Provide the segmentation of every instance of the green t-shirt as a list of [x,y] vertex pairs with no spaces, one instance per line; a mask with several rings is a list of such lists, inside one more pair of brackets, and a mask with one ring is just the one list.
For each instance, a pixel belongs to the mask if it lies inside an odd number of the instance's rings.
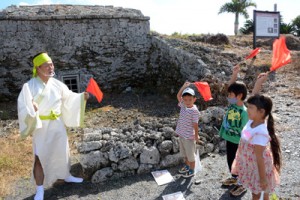
[[247,108],[243,105],[244,106],[238,106],[235,104],[229,106],[227,111],[224,117],[223,122],[221,128],[219,132],[220,136],[227,141],[237,144],[239,143],[241,137],[241,133],[248,120]]

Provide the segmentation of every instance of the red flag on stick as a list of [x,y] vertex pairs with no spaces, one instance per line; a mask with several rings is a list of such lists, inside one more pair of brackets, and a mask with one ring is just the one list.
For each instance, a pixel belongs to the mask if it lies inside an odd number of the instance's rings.
[[280,37],[280,38],[275,40],[273,44],[273,50],[272,65],[270,69],[270,71],[273,71],[291,62],[291,58],[290,51],[287,49],[285,37]]
[[93,78],[90,78],[89,84],[88,85],[86,91],[94,95],[97,99],[99,103],[101,102],[103,98],[103,94],[96,82]]
[[205,101],[208,101],[213,99],[211,95],[210,87],[209,86],[207,82],[195,82],[194,84],[199,92],[201,94]]
[[249,55],[244,59],[246,60],[252,58],[258,54],[261,50],[260,48],[255,48],[257,49],[252,50]]

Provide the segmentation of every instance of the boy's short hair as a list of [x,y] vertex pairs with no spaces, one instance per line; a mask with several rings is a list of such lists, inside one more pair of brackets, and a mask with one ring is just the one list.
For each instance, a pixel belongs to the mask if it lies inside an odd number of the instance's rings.
[[236,82],[232,83],[230,86],[229,84],[228,91],[228,92],[232,92],[233,93],[237,96],[240,94],[242,94],[242,96],[241,100],[245,100],[247,96],[247,88],[245,84],[241,82]]

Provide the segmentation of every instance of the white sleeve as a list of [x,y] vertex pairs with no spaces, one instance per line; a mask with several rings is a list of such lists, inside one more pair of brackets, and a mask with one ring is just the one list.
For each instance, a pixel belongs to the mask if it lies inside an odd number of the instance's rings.
[[83,125],[86,101],[84,99],[84,94],[82,93],[78,94],[71,91],[65,84],[61,84],[62,86],[62,118],[64,122],[67,127],[78,127]]
[[28,83],[25,83],[18,97],[18,117],[20,132],[22,138],[24,138],[31,134],[37,129],[42,127],[42,125],[41,121],[38,116],[39,116],[38,112],[35,112],[32,101],[33,101],[33,98],[31,93],[29,87]]
[[266,130],[262,128],[263,129],[258,130],[254,135],[252,139],[251,144],[255,145],[266,146],[267,146],[267,145],[270,140],[269,134],[268,134],[267,130]]

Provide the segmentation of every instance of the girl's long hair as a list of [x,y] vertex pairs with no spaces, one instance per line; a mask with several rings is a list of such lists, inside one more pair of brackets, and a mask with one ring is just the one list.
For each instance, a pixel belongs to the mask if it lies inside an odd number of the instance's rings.
[[265,110],[265,117],[268,117],[267,123],[267,127],[269,134],[271,138],[270,145],[271,143],[271,149],[273,156],[273,162],[274,166],[278,172],[280,172],[282,164],[281,147],[280,142],[278,138],[275,133],[274,120],[273,116],[272,115],[272,109],[273,105],[272,100],[268,97],[261,95],[255,95],[250,97],[247,101],[247,103],[254,105],[260,110],[263,109]]

